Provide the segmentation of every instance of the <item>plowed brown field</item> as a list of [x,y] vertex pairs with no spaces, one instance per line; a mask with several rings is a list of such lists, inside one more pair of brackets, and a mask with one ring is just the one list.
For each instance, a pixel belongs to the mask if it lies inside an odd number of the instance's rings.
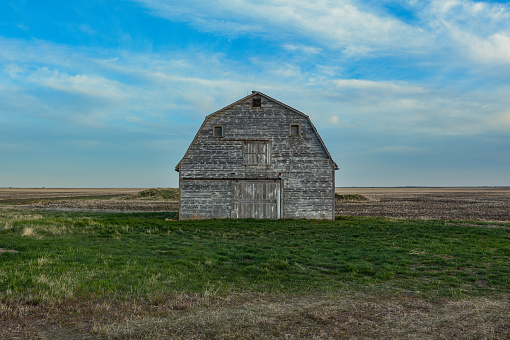
[[510,221],[510,187],[501,187],[479,188],[474,188],[337,188],[336,193],[344,195],[349,194],[357,194],[365,196],[369,200],[347,201],[338,201],[336,205],[336,215],[384,217],[402,218],[447,219],[470,219],[477,220]]
[[96,188],[88,189],[84,188],[76,189],[65,188],[61,189],[52,189],[40,188],[30,189],[2,188],[0,191],[0,204],[4,204],[15,205],[19,207],[47,209],[51,210],[74,211],[128,211],[132,212],[139,211],[178,211],[178,201],[160,200],[153,198],[133,198],[133,195],[145,189],[137,188]]
[[0,188],[0,202],[6,202],[39,199],[60,199],[74,197],[74,198],[85,197],[103,197],[133,194],[145,189],[135,188]]

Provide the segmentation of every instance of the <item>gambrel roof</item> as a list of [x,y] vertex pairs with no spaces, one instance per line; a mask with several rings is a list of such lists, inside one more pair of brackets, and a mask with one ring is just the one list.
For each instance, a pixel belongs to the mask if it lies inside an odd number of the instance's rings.
[[[175,171],[179,171],[179,166],[183,159],[187,157],[192,147],[197,140],[200,132],[210,118],[241,103],[251,98],[256,96],[260,96],[265,98],[276,103],[297,114],[302,116],[307,119],[310,125],[318,138],[328,157],[328,158],[332,160],[332,158],[329,152],[322,139],[318,133],[315,127],[308,116],[300,111],[289,106],[261,92],[257,91],[252,91],[252,93],[225,107],[213,113],[206,116],[202,124],[188,148],[180,162],[175,166]],[[335,162],[333,161],[336,170],[340,169]]]

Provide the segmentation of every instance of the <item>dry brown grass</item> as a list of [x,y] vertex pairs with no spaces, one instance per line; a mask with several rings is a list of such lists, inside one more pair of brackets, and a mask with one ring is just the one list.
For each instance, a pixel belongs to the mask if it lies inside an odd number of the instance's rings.
[[13,253],[17,253],[18,251],[10,249],[8,249],[0,248],[0,254],[5,252],[6,253],[8,252]]
[[32,214],[25,212],[22,213],[15,209],[11,209],[8,207],[0,207],[2,209],[2,213],[0,217],[0,229],[4,229],[6,230],[12,228],[12,224],[16,222],[22,222],[38,220],[43,218],[43,216],[38,214]]
[[31,227],[27,227],[23,229],[22,236],[27,237],[31,237],[35,236],[34,230],[35,229]]
[[0,303],[0,338],[80,338],[135,339],[250,339],[254,338],[271,339],[299,339],[308,338],[334,339],[345,338],[356,339],[379,338],[417,339],[508,339],[510,335],[510,321],[507,315],[510,310],[509,295],[498,298],[472,298],[460,300],[427,300],[411,296],[401,296],[387,297],[360,293],[348,296],[315,295],[293,296],[271,296],[260,294],[237,294],[225,296],[186,294],[155,298],[151,301],[67,300],[55,305],[23,305]]

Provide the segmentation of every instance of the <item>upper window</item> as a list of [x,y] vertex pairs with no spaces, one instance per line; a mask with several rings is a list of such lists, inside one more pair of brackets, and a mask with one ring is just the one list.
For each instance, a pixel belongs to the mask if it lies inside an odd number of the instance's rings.
[[298,124],[291,124],[290,127],[290,136],[300,136],[300,125]]
[[259,107],[260,109],[261,105],[261,98],[253,98],[252,101],[252,107]]
[[221,126],[214,126],[213,129],[213,137],[223,137],[223,127]]
[[260,141],[248,141],[244,143],[243,154],[243,164],[248,166],[267,165],[269,164],[269,151],[268,142]]

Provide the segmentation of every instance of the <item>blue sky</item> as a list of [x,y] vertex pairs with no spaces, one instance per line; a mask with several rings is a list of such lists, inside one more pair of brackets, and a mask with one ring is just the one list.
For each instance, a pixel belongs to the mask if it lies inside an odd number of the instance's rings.
[[336,186],[481,186],[510,185],[510,4],[506,1],[337,0],[220,0],[216,1],[122,0],[1,0],[0,5],[0,187],[177,187],[179,175],[173,170],[206,116],[257,89],[309,115],[341,169],[337,171]]

